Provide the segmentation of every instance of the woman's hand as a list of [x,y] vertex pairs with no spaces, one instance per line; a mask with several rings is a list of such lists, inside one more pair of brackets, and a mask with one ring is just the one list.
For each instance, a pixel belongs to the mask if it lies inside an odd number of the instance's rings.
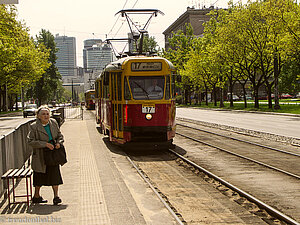
[[50,143],[46,143],[46,147],[50,149],[51,150],[53,150],[54,149],[54,145],[53,145]]
[[56,143],[55,148],[58,149],[60,148],[60,144],[58,143]]

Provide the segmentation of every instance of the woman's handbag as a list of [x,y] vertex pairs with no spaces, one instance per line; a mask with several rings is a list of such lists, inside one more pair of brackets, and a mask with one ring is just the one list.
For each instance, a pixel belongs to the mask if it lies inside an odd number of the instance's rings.
[[48,149],[50,148],[45,148],[44,151],[44,161],[47,166],[64,165],[67,161],[65,149],[63,145],[61,144],[60,143],[60,148],[56,149],[55,147],[53,150]]

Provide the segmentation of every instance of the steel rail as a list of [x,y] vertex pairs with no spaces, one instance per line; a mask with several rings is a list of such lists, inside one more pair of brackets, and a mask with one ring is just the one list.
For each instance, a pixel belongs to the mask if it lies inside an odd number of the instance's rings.
[[192,140],[196,142],[204,144],[211,147],[215,148],[219,150],[233,155],[247,160],[258,164],[270,169],[272,169],[279,172],[283,173],[297,179],[300,179],[300,176],[297,175],[280,169],[264,163],[241,155],[227,150],[219,147],[197,139],[181,134],[177,132],[175,133],[177,134],[184,137]]
[[251,195],[240,189],[214,174],[202,167],[193,162],[174,151],[170,149],[168,150],[180,158],[191,165],[207,174],[214,179],[218,181],[224,185],[235,191],[252,202],[253,202],[258,205],[272,215],[284,221],[289,224],[296,225],[300,225],[298,222],[286,215],[270,206]]
[[256,143],[244,140],[232,137],[229,137],[221,134],[217,134],[209,131],[204,130],[199,128],[191,127],[190,126],[177,123],[176,125],[177,125],[194,129],[200,131],[204,132],[218,136],[223,137],[234,140],[249,144],[257,146],[271,150],[276,151],[287,154],[295,156],[300,157],[300,154],[298,154],[282,150],[268,146],[263,145]]
[[141,171],[136,165],[130,158],[129,156],[126,156],[127,159],[137,171],[138,173],[142,178],[149,186],[152,190],[158,197],[163,204],[171,214],[174,218],[178,224],[183,225],[185,224],[181,221],[181,220],[171,208],[168,204],[161,196],[157,191],[155,188],[144,175]]

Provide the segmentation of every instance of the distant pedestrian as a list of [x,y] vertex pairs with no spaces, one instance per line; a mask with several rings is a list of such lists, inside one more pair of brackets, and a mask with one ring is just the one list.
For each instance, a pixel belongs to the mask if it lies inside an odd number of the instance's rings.
[[46,166],[44,160],[44,152],[45,148],[52,150],[60,148],[60,146],[64,141],[63,136],[57,123],[54,119],[50,118],[50,109],[45,105],[38,108],[36,115],[37,119],[30,126],[30,130],[28,136],[28,141],[29,145],[33,148],[32,157],[33,181],[33,185],[35,188],[35,192],[31,202],[36,203],[46,203],[47,201],[42,198],[40,194],[40,190],[41,186],[52,186],[54,196],[53,200],[53,204],[56,205],[62,202],[62,201],[58,195],[58,186],[63,184],[59,165],[51,166]]

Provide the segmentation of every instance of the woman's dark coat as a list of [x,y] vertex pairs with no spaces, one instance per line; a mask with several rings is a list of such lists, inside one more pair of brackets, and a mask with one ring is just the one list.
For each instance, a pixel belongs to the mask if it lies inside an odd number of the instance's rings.
[[[29,145],[33,148],[32,157],[32,162],[31,166],[34,172],[46,173],[46,166],[44,162],[44,156],[43,154],[45,146],[46,148],[46,144],[49,140],[49,137],[47,133],[40,120],[38,119],[30,125],[30,131],[28,135],[28,141]],[[54,119],[50,118],[49,123],[51,132],[53,139],[56,143],[62,144],[64,141],[63,136],[61,132],[57,122]]]

